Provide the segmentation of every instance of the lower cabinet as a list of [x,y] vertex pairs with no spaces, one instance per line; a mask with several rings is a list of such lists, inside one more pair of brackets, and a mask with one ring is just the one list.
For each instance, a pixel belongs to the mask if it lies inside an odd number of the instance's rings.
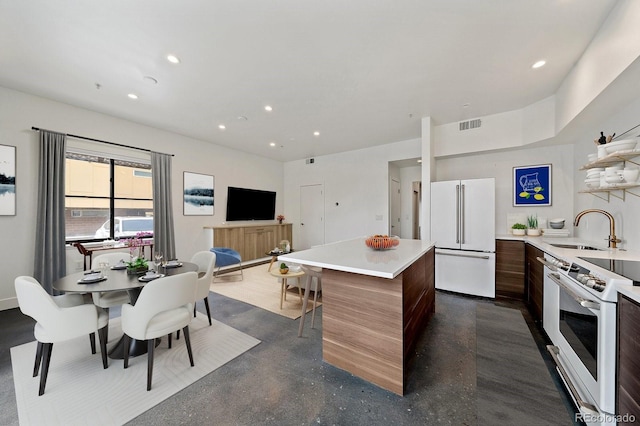
[[225,226],[213,227],[213,247],[226,247],[231,248],[239,252],[243,261],[248,261],[266,257],[268,252],[275,248],[283,240],[287,240],[292,244],[292,224],[277,224],[273,225],[253,225],[237,226],[229,225]]
[[539,257],[544,258],[544,252],[530,244],[525,244],[525,267],[527,303],[529,309],[535,321],[542,321],[543,311],[543,290],[544,266],[535,258]]
[[621,419],[628,418],[629,422],[618,422],[618,425],[629,424],[638,424],[630,419],[640,420],[640,356],[640,326],[640,304],[619,293],[618,297],[617,342],[617,378],[616,401],[616,414],[620,415]]
[[495,287],[495,294],[497,298],[506,298],[522,300],[526,300],[525,287],[525,241],[496,240],[496,264]]

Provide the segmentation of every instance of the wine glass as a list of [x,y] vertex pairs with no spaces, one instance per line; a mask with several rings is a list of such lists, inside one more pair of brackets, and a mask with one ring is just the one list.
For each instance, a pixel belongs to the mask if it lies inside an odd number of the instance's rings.
[[161,266],[163,257],[163,253],[159,251],[155,251],[154,256],[155,263],[156,267],[156,272],[160,273],[159,272],[159,267]]

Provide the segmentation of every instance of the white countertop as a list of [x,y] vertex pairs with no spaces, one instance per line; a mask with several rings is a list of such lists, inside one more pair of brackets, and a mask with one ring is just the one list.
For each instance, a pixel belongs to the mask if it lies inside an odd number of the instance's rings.
[[[529,236],[497,235],[495,239],[510,240],[518,240],[526,242],[555,257],[571,262],[585,263],[585,261],[577,257],[640,261],[640,250],[613,249],[607,247],[606,242],[597,242],[589,241],[577,238],[561,237],[547,237],[541,236],[537,237]],[[640,303],[640,287],[628,285],[616,285],[615,290],[623,294]],[[552,244],[575,245],[580,245],[596,247],[601,250],[593,250],[577,249],[556,247]],[[595,270],[606,271],[595,265]]]
[[393,249],[387,250],[373,250],[365,245],[366,236],[354,239],[342,241],[328,244],[301,251],[279,256],[278,261],[287,262],[330,269],[339,271],[355,273],[384,278],[394,278],[434,246],[432,242],[408,239],[401,239],[399,245]]

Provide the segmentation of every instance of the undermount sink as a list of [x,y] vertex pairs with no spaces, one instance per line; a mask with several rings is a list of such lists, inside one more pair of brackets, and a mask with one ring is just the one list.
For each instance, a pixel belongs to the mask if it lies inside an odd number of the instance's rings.
[[575,249],[584,250],[595,250],[599,251],[603,250],[603,249],[591,246],[578,244],[550,244],[551,246],[561,248]]

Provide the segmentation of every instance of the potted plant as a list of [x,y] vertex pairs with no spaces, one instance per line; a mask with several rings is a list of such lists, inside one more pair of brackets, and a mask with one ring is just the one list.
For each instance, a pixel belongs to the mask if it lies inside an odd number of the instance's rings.
[[277,221],[278,219],[279,224],[282,224],[284,219],[285,219],[284,215],[281,214],[277,216]]
[[282,263],[280,264],[280,268],[279,270],[281,274],[287,274],[289,270],[288,266],[284,263]]
[[531,215],[527,217],[528,227],[527,231],[527,235],[534,236],[538,236],[540,235],[540,231],[538,228],[538,222],[537,215]]
[[512,225],[512,234],[514,235],[521,236],[525,235],[526,225],[520,223],[516,223]]
[[129,249],[130,255],[130,261],[126,262],[127,268],[127,274],[133,275],[145,273],[148,269],[148,263],[144,256],[142,252],[142,238],[146,236],[146,233],[137,233],[135,237],[127,240],[127,245]]

